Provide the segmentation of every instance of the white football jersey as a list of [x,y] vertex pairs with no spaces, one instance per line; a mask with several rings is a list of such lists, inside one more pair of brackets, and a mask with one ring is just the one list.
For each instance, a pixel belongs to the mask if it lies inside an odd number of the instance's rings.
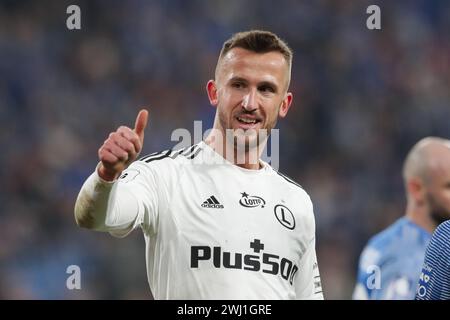
[[234,165],[215,152],[206,143],[202,142],[194,146],[176,151],[171,150],[146,156],[131,164],[114,183],[102,182],[95,171],[88,179],[82,189],[86,192],[94,192],[99,184],[109,189],[105,223],[99,229],[120,237],[125,236],[139,226],[143,231],[146,243],[146,257],[148,281],[155,299],[323,299],[315,248],[315,221],[310,197],[299,185],[274,170],[265,161],[261,170],[248,170]]

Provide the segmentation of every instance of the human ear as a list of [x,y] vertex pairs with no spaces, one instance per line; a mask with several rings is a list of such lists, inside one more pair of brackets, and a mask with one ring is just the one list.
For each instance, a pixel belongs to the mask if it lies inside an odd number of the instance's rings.
[[425,200],[426,196],[425,187],[422,180],[418,178],[410,178],[407,182],[407,190],[408,192],[411,196],[417,203],[422,204]]
[[284,118],[286,116],[291,105],[292,104],[293,96],[291,92],[288,92],[283,100],[279,110],[279,116],[280,118]]
[[206,86],[206,88],[209,100],[211,105],[213,106],[217,106],[218,102],[217,88],[216,84],[214,80],[209,80]]

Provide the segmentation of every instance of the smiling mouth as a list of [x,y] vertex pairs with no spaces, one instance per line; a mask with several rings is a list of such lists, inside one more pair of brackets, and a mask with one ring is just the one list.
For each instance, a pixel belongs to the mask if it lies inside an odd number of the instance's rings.
[[239,123],[246,125],[254,125],[260,122],[261,122],[261,120],[253,118],[249,118],[240,116],[237,116],[236,119]]

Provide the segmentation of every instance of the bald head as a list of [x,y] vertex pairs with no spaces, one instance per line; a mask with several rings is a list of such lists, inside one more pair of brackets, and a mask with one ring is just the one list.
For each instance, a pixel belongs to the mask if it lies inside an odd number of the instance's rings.
[[403,176],[405,183],[413,178],[418,178],[426,184],[437,175],[447,172],[450,167],[450,140],[434,137],[427,137],[422,139],[417,143],[414,146],[408,154],[405,161],[403,169]]
[[407,205],[406,216],[415,223],[431,233],[442,222],[450,218],[450,140],[434,137],[428,137],[419,141],[410,151],[406,158],[403,170],[404,181],[407,193]]

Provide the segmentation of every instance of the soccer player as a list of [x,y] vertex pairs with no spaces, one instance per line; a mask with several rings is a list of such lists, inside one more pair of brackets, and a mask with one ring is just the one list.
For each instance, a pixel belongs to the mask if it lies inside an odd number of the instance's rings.
[[217,109],[212,132],[204,141],[187,148],[151,154],[135,161],[142,148],[148,116],[147,109],[138,114],[134,129],[123,126],[111,134],[98,151],[100,161],[94,172],[85,182],[75,203],[75,218],[79,226],[95,230],[108,232],[121,238],[139,226],[145,235],[147,272],[150,289],[156,299],[323,299],[315,248],[315,221],[310,198],[300,185],[276,171],[260,158],[267,141],[259,135],[265,130],[269,132],[274,128],[278,117],[286,117],[294,96],[288,90],[290,81],[292,58],[291,48],[273,33],[255,30],[236,34],[222,46],[215,72],[215,79],[208,82],[206,88],[211,105]]
[[[450,221],[446,221],[439,226],[434,233],[428,246],[426,251],[425,258],[417,289],[416,300],[450,300]],[[448,197],[450,197],[450,180],[447,184],[448,192]]]
[[416,144],[409,153],[404,163],[403,174],[407,197],[407,203],[406,214],[385,230],[372,238],[362,253],[360,258],[357,282],[353,295],[354,299],[410,300],[414,299],[427,245],[432,233],[439,224],[450,218],[450,141],[443,138],[429,137],[423,139]]

